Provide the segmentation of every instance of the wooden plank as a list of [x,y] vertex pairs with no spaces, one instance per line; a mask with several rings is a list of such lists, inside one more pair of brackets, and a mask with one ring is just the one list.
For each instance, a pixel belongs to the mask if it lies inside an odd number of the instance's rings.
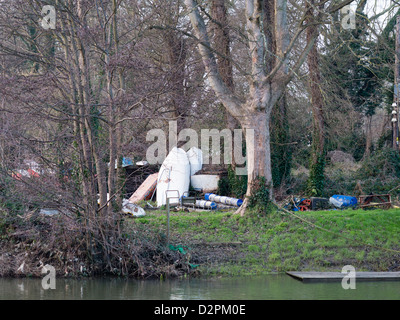
[[391,202],[391,198],[390,194],[373,194],[371,195],[363,195],[359,196],[359,207],[362,208],[375,207],[380,208],[387,209],[391,208],[392,204]]
[[[342,281],[347,274],[339,272],[285,272],[290,276],[296,279],[304,282],[335,281]],[[367,281],[400,281],[400,272],[356,272],[356,280]]]
[[157,181],[158,173],[154,173],[148,177],[129,199],[130,202],[135,204],[143,200],[148,200],[152,195],[157,185]]
[[367,205],[373,202],[380,201],[377,203],[391,203],[391,198],[389,194],[384,194],[380,195],[365,195],[359,196],[359,203],[362,205]]
[[389,202],[385,202],[387,203],[376,203],[364,204],[360,205],[361,208],[366,207],[381,206],[391,206],[391,203]]

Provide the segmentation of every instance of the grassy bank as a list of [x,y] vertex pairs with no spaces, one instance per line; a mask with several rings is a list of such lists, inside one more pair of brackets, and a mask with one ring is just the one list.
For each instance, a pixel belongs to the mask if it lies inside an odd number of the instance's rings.
[[[196,264],[203,275],[252,275],[292,270],[315,271],[341,271],[343,266],[350,264],[360,271],[396,271],[400,270],[400,210],[373,210],[369,211],[355,210],[296,213],[311,224],[306,223],[291,215],[281,212],[273,212],[261,217],[251,213],[245,217],[239,217],[230,212],[172,212],[170,220],[171,232],[171,244],[176,247],[182,246],[190,259],[191,263]],[[161,235],[166,234],[166,213],[161,211],[149,211],[147,217],[127,221],[147,230],[152,230]],[[330,231],[324,231],[310,224],[316,225]],[[399,250],[395,252],[389,250]]]

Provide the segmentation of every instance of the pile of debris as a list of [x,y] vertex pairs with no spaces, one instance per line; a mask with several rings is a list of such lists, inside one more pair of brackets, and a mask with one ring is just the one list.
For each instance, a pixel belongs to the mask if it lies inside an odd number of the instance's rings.
[[126,182],[125,185],[125,193],[128,200],[138,189],[143,183],[149,175],[157,174],[159,170],[160,166],[158,165],[151,165],[144,161],[133,163],[126,161],[126,165],[123,165],[124,173]]
[[[153,200],[155,195],[158,208],[169,204],[169,205],[212,210],[239,207],[243,202],[242,200],[219,196],[211,193],[217,191],[219,181],[224,174],[223,172],[212,172],[204,170],[203,165],[203,155],[201,150],[195,147],[191,148],[186,153],[183,149],[175,147],[170,152],[159,169],[157,173],[149,174],[128,200],[130,204],[136,205],[143,201],[148,201]],[[190,186],[196,195],[192,196],[189,192]],[[205,194],[203,199],[198,194]]]
[[371,194],[369,195],[362,195],[357,198],[353,196],[339,195],[334,195],[329,198],[320,198],[316,197],[306,198],[292,198],[283,208],[294,211],[307,211],[330,210],[346,209],[351,208],[355,209],[358,208],[366,209],[371,208],[377,208],[388,209],[392,207],[391,197],[390,194],[386,194],[380,195]]
[[204,199],[199,199],[195,197],[184,196],[181,200],[180,205],[187,208],[207,210],[225,210],[225,209],[229,210],[236,209],[243,204],[243,200],[230,197],[222,196],[211,193],[207,193],[204,195]]
[[[145,214],[142,208],[140,211],[137,206],[138,202],[153,200],[155,194],[158,208],[166,205],[185,208],[213,210],[230,209],[241,207],[243,200],[213,194],[218,188],[218,183],[223,174],[216,172],[211,173],[203,171],[203,155],[201,150],[195,147],[192,148],[186,152],[183,149],[175,147],[170,152],[157,172],[148,174],[147,177],[126,202],[124,202],[128,212],[135,210],[135,214],[142,216]],[[388,208],[392,207],[390,195],[372,195],[355,197],[343,195],[334,195],[329,198],[321,198],[317,197],[305,198],[293,198],[283,206],[288,210],[299,211],[310,211],[355,208]],[[192,195],[188,192],[190,187],[198,194],[202,194],[205,196]]]

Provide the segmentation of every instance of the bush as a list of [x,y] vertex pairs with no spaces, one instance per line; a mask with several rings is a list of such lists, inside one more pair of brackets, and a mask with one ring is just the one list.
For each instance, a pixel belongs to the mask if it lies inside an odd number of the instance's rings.
[[11,215],[23,214],[26,208],[26,206],[23,201],[23,199],[17,189],[15,185],[14,179],[3,174],[0,178],[1,179],[0,186],[0,205],[4,211]]
[[362,189],[362,193],[367,194],[385,194],[392,190],[391,194],[395,196],[400,194],[400,190],[396,189],[400,183],[400,155],[394,150],[386,148],[377,151],[362,162],[360,167],[356,170],[345,167],[347,166],[329,168],[326,181],[325,196],[330,196],[334,194],[355,195],[361,191],[357,189],[358,182]]
[[230,165],[228,168],[228,176],[221,178],[218,184],[218,189],[217,193],[220,195],[234,197],[239,199],[243,198],[246,193],[247,189],[247,176],[241,176],[237,175]]
[[389,176],[400,178],[400,157],[399,152],[390,148],[384,148],[376,152],[367,159],[364,162],[361,168],[358,173],[359,179],[368,179],[372,177],[384,179]]
[[353,195],[357,182],[357,171],[351,171],[350,169],[346,169],[341,167],[337,167],[333,168],[329,168],[329,170],[326,170],[325,188],[322,196],[329,197],[335,194],[349,195]]

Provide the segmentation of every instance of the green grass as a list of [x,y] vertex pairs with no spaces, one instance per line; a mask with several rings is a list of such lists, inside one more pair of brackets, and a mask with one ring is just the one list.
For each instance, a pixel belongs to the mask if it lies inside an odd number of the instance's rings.
[[[187,246],[193,260],[199,262],[203,274],[214,275],[218,274],[229,275],[251,275],[292,270],[317,271],[341,271],[342,267],[349,264],[354,266],[357,270],[383,271],[396,270],[400,267],[400,211],[392,208],[392,210],[374,210],[368,211],[356,210],[296,213],[312,224],[331,231],[323,231],[288,214],[276,211],[260,217],[251,212],[245,217],[236,216],[231,212],[172,212],[170,219],[170,230],[171,244]],[[148,211],[146,217],[133,220],[137,226],[166,234],[166,213],[161,211]],[[218,248],[207,245],[216,243],[236,243],[231,245],[222,245]],[[388,250],[395,250],[399,252],[393,252]],[[200,260],[195,257],[202,256]]]

